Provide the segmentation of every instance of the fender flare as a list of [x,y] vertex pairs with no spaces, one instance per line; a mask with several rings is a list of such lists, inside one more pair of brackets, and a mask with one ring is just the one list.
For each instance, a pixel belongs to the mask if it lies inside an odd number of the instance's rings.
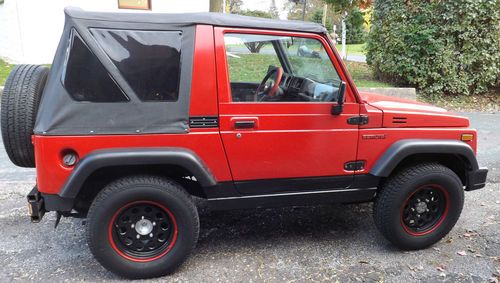
[[370,171],[370,174],[381,177],[388,177],[402,160],[409,156],[417,154],[448,154],[457,155],[463,158],[468,164],[468,171],[477,171],[479,168],[474,152],[470,146],[464,142],[456,140],[443,140],[421,139],[405,139],[393,143],[381,156],[374,165]]
[[107,167],[129,165],[176,165],[184,168],[191,172],[202,187],[214,186],[218,183],[208,168],[198,156],[192,151],[182,148],[170,148],[127,148],[109,149],[92,151],[79,161],[68,178],[60,191],[59,196],[63,198],[72,199],[76,198],[84,183],[91,174],[99,169]]

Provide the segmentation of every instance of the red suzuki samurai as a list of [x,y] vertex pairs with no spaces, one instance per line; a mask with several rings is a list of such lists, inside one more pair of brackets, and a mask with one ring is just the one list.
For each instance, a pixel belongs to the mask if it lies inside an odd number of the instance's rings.
[[452,229],[460,215],[464,201],[464,192],[485,187],[487,169],[479,167],[475,156],[477,136],[468,119],[427,104],[358,91],[325,29],[318,24],[209,13],[182,14],[128,13],[97,13],[67,8],[65,27],[52,66],[18,65],[8,77],[1,103],[2,138],[11,161],[20,167],[37,167],[36,185],[27,196],[32,222],[39,222],[47,210],[57,212],[57,222],[61,216],[87,217],[87,244],[97,260],[110,271],[128,278],[143,278],[160,276],[173,272],[193,251],[199,236],[199,217],[192,197],[202,198],[215,210],[276,206],[296,206],[330,203],[374,202],[373,215],[377,227],[388,240],[401,249],[421,249],[436,243]]

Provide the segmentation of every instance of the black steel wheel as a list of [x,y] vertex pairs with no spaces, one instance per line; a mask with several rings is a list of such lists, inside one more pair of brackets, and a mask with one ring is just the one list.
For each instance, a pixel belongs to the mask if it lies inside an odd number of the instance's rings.
[[178,230],[177,224],[174,216],[169,209],[160,204],[150,201],[136,201],[125,206],[115,214],[110,224],[110,241],[113,247],[119,254],[132,260],[145,261],[150,261],[162,256],[170,250],[176,242]]
[[417,236],[424,235],[431,232],[438,227],[448,212],[448,203],[447,199],[448,197],[446,191],[438,185],[428,185],[418,189],[408,198],[403,207],[403,210],[401,214],[401,219],[403,226],[407,233]]

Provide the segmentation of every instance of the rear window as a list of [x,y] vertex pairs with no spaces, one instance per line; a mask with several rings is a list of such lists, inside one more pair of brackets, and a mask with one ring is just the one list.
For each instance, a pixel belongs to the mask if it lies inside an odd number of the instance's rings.
[[73,99],[77,101],[96,102],[119,102],[128,101],[128,98],[116,84],[97,57],[93,54],[74,29],[72,32],[68,57],[67,57],[65,73],[63,75],[63,83],[65,88]]
[[98,29],[89,29],[97,42],[115,65],[138,97],[143,101],[178,101],[179,82],[181,63],[180,64],[182,32],[178,31],[142,31],[132,30]]

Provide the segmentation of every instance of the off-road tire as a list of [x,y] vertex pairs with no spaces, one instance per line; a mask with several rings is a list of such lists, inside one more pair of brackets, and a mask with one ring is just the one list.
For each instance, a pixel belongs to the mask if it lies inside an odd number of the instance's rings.
[[[409,250],[421,249],[432,245],[440,240],[447,235],[456,223],[462,211],[464,200],[464,192],[462,183],[458,176],[450,169],[438,163],[426,163],[408,167],[396,173],[385,182],[380,189],[375,200],[374,207],[374,217],[375,223],[380,232],[393,244],[400,249]],[[444,212],[436,222],[425,231],[418,233],[409,230],[403,220],[404,211],[408,209],[408,200],[418,191],[427,186],[432,186],[442,190],[442,195],[445,200]]]
[[[121,178],[107,185],[95,198],[89,210],[87,218],[87,241],[90,249],[96,259],[108,270],[120,276],[132,279],[157,277],[169,274],[182,264],[196,246],[199,234],[199,221],[197,209],[190,195],[176,182],[167,178],[156,176],[141,175]],[[115,217],[121,209],[131,203],[139,203],[142,202],[153,202],[165,207],[174,217],[178,233],[176,239],[165,254],[143,261],[138,261],[125,257],[113,242],[113,238],[111,233]]]
[[11,72],[6,81],[1,100],[1,127],[3,142],[7,153],[11,161],[16,165],[22,167],[35,167],[35,163],[34,148],[31,139],[40,101],[47,79],[49,71],[47,67],[39,65],[17,65]]

